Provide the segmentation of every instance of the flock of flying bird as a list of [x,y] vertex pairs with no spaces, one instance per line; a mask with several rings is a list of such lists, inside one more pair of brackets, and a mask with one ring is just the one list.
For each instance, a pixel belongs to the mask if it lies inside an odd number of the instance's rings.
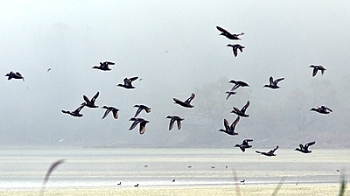
[[[218,130],[232,136],[239,134],[234,130],[240,120],[240,117],[249,117],[246,111],[250,104],[249,100],[240,110],[234,106],[232,112],[238,116],[230,126],[228,120],[224,119],[224,129]],[[151,112],[151,108],[145,105],[134,105],[137,109],[137,110],[134,116],[129,119],[133,122],[128,130],[133,130],[139,123],[139,133],[144,135],[146,128],[146,124],[150,122],[143,118],[139,118],[137,117],[143,110],[148,113]],[[98,91],[90,100],[85,94],[83,97],[84,102],[76,109],[72,111],[61,110],[63,114],[68,114],[74,117],[81,117],[84,115],[80,112],[84,107],[93,108],[99,108],[95,103],[99,95]],[[238,81],[232,80],[228,82],[235,84],[230,90],[226,92],[227,96],[226,99],[229,99],[230,96],[236,94],[235,90],[241,87],[250,87],[245,81]],[[196,97],[193,92],[190,97],[184,101],[182,101],[176,98],[173,98],[174,103],[186,108],[191,108],[195,107],[190,102]],[[216,28],[221,32],[221,35],[231,40],[242,40],[238,37],[245,33],[233,34],[221,27],[217,26]],[[104,106],[101,108],[105,109],[102,119],[106,118],[111,111],[115,120],[118,119],[118,113],[119,109],[111,106]],[[181,128],[181,122],[184,118],[177,116],[167,116],[166,118],[170,119],[169,129],[171,131],[176,121],[179,131]],[[124,78],[123,84],[117,84],[117,86],[127,89],[133,89],[135,88],[131,83],[139,78],[138,77]],[[115,62],[105,61],[101,62],[99,66],[94,66],[91,68],[105,71],[111,71],[110,65],[115,65]],[[269,84],[264,85],[264,87],[275,89],[281,88],[277,84],[285,79],[283,78],[274,79],[271,75],[269,79]],[[300,144],[295,150],[305,153],[311,153],[308,146],[315,145],[315,140],[304,145]],[[250,148],[253,146],[248,143],[253,141],[253,139],[244,139],[241,144],[237,144],[233,147],[239,147],[243,153],[246,148]],[[239,44],[228,44],[227,46],[232,48],[234,57],[238,56],[238,49],[241,53],[245,47]],[[24,77],[18,72],[11,71],[5,75],[9,80],[14,79],[22,79],[24,82]],[[321,114],[329,114],[332,110],[324,105],[316,108],[311,108],[311,111],[315,111]],[[326,69],[321,65],[309,65],[313,68],[312,77],[316,76],[319,70],[323,74]],[[275,148],[267,152],[255,151],[258,153],[268,156],[276,156],[275,152],[280,146],[276,146]],[[47,71],[51,71],[50,67]]]

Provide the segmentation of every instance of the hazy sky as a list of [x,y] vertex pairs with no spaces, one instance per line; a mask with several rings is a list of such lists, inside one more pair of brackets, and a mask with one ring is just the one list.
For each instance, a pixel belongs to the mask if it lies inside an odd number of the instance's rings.
[[[330,100],[336,96],[337,100],[349,108],[349,76],[350,26],[348,20],[350,16],[350,4],[346,1],[270,1],[266,2],[250,1],[121,1],[26,1],[1,1],[0,28],[0,72],[4,75],[10,71],[18,71],[25,77],[25,81],[17,80],[8,81],[5,76],[0,84],[2,97],[1,108],[0,143],[7,145],[25,145],[55,142],[61,139],[73,143],[82,138],[85,145],[111,145],[114,141],[121,143],[155,142],[162,140],[181,139],[185,132],[191,131],[184,121],[182,130],[167,132],[168,120],[164,118],[168,115],[178,115],[186,117],[189,111],[174,104],[172,98],[187,99],[191,93],[211,83],[216,83],[222,78],[243,80],[249,83],[250,88],[238,90],[249,92],[252,113],[259,113],[259,106],[252,104],[257,101],[271,102],[271,107],[280,104],[298,89],[308,92],[336,92],[328,95]],[[76,118],[63,114],[61,110],[74,110],[83,102],[82,95],[92,97],[98,90],[101,94],[95,103],[99,106],[107,105],[119,108],[119,120],[114,120],[111,116],[101,121],[104,110],[86,108],[82,110],[84,117]],[[137,130],[128,131],[130,124],[129,119],[135,112],[134,104],[146,104],[152,108],[152,112],[148,114],[143,113],[139,116],[150,121],[144,136],[139,136]],[[281,89],[274,91],[262,88],[270,76],[287,78],[280,83]],[[129,90],[115,86],[126,77],[138,76],[144,80],[133,82],[137,89]],[[240,41],[233,41],[219,35],[218,25],[234,33],[245,32]],[[327,69],[326,73],[312,78],[309,64],[323,64]],[[116,63],[109,72],[91,69],[105,59]],[[342,114],[348,112],[338,103],[330,103],[326,101],[321,103],[313,103],[305,108],[325,104]],[[242,107],[247,100],[233,97],[226,102],[228,112],[233,106]],[[231,48],[225,46],[230,43],[239,43],[246,48],[234,58]],[[208,129],[204,131],[216,131],[221,128],[223,122],[219,120],[215,130]],[[200,101],[201,97],[196,96],[193,105]],[[232,85],[224,83],[229,90]],[[228,113],[231,122],[234,116]],[[315,100],[319,95],[311,94]],[[226,99],[224,90],[221,98]],[[335,89],[322,89],[331,87]]]

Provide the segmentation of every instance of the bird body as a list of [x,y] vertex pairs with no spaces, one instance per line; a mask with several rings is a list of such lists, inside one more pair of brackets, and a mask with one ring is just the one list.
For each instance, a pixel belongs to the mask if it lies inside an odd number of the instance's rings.
[[18,72],[14,72],[12,71],[8,73],[4,76],[7,76],[8,78],[8,80],[15,79],[23,79],[24,82],[24,77]]
[[227,47],[232,47],[234,56],[236,57],[238,53],[238,50],[240,50],[240,52],[243,52],[243,48],[244,48],[246,47],[239,45],[241,44],[237,44],[231,45],[233,44],[228,44]]
[[239,115],[235,120],[230,126],[229,123],[225,118],[224,121],[224,125],[225,129],[220,129],[219,131],[227,133],[229,135],[239,135],[237,134],[239,133],[235,132],[235,128],[240,119]]
[[316,76],[317,72],[320,70],[323,76],[325,70],[327,69],[325,68],[321,65],[310,65],[311,69],[312,67],[313,69],[312,75],[313,77]]
[[228,39],[235,40],[240,40],[239,36],[242,35],[244,35],[244,33],[234,34],[232,34],[223,28],[219,26],[216,26],[217,30],[218,30],[222,33],[219,35],[222,35],[228,38]]
[[240,87],[249,87],[249,86],[246,82],[242,81],[238,81],[232,80],[228,83],[232,83],[236,84],[232,87],[231,91],[233,91]]
[[134,116],[135,117],[137,117],[142,110],[146,111],[147,113],[151,112],[151,108],[147,107],[149,106],[143,105],[135,105],[133,106],[138,108]]
[[322,105],[322,106],[315,108],[311,108],[310,111],[315,111],[321,114],[329,114],[330,112],[334,112],[329,108],[327,107]]
[[62,110],[61,109],[62,113],[68,114],[75,117],[81,117],[84,115],[80,113],[81,109],[85,106],[83,105],[81,105],[81,106],[76,109],[77,110],[71,111]]
[[137,75],[136,77],[126,78],[124,78],[124,84],[120,84],[116,85],[127,89],[132,89],[136,87],[132,86],[132,82],[138,79]]
[[172,129],[175,122],[176,120],[178,129],[179,131],[181,128],[181,121],[185,119],[178,116],[168,116],[165,118],[170,118],[169,129],[169,131]]
[[317,142],[315,141],[307,143],[305,145],[301,144],[299,144],[299,148],[297,148],[294,150],[302,152],[303,153],[309,153],[313,152],[308,149],[309,147],[310,146],[315,144]]
[[85,95],[83,95],[83,98],[85,102],[81,104],[83,105],[90,108],[95,108],[99,107],[95,105],[95,102],[98,96],[99,96],[99,92],[97,92],[93,97],[91,100]]
[[234,113],[238,115],[239,116],[245,117],[249,117],[250,116],[245,113],[245,112],[248,107],[249,107],[250,103],[248,100],[247,102],[243,107],[241,110],[235,107],[233,107],[233,111],[232,109],[231,113]]
[[280,146],[276,146],[275,148],[267,152],[256,151],[256,153],[259,153],[266,156],[276,156],[276,154],[274,154],[275,152],[279,147]]
[[99,69],[103,71],[110,71],[111,69],[110,70],[109,65],[114,65],[115,63],[107,61],[103,62],[100,62],[100,66],[94,66],[91,68],[95,69]]
[[131,118],[130,121],[134,121],[130,127],[129,130],[131,130],[135,128],[139,123],[140,125],[139,133],[142,134],[140,135],[144,134],[144,133],[146,129],[146,124],[150,122],[142,118]]
[[104,106],[101,108],[105,109],[106,109],[106,110],[102,118],[103,120],[112,110],[113,117],[116,119],[118,119],[118,111],[120,110],[114,107]]
[[284,80],[284,78],[280,78],[275,80],[274,81],[272,76],[270,76],[269,80],[269,84],[264,85],[264,87],[267,87],[273,89],[281,88],[276,84],[279,84],[277,83],[281,81]]
[[253,141],[253,139],[246,139],[244,140],[243,140],[242,144],[237,144],[233,147],[239,147],[243,153],[244,151],[245,153],[245,149],[247,148],[251,148],[253,146],[248,143]]
[[194,99],[195,95],[193,92],[191,95],[187,100],[183,101],[180,100],[176,98],[173,98],[173,99],[175,102],[175,104],[178,104],[182,106],[187,108],[191,108],[194,107],[194,106],[190,104],[193,99]]

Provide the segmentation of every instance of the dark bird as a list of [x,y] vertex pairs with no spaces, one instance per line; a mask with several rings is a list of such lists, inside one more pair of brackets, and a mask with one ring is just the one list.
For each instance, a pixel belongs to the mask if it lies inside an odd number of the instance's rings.
[[233,91],[240,87],[249,87],[249,86],[246,82],[240,81],[231,80],[229,83],[233,83],[236,84],[232,87],[231,91]]
[[178,116],[168,116],[165,118],[170,118],[169,128],[169,132],[173,127],[175,120],[177,123],[178,130],[182,129],[181,128],[181,121],[185,119]]
[[175,179],[173,179],[172,182],[175,182]]
[[176,102],[175,103],[187,108],[191,108],[194,107],[194,106],[190,104],[193,99],[194,99],[195,95],[193,92],[190,97],[186,100],[184,102],[176,98],[174,98],[172,99]]
[[142,118],[131,118],[130,121],[134,121],[130,127],[129,130],[130,130],[134,129],[140,122],[140,127],[139,132],[140,134],[144,134],[144,133],[146,129],[146,124],[150,122]]
[[91,68],[95,69],[99,69],[103,71],[110,71],[111,69],[110,70],[109,65],[114,65],[115,63],[107,61],[103,62],[100,62],[100,66],[94,66]]
[[8,80],[15,79],[23,79],[24,82],[24,78],[19,72],[15,72],[17,73],[10,71],[12,72],[6,73],[8,74],[4,75],[8,77]]
[[135,184],[137,185],[134,185],[134,187],[139,187],[139,184]]
[[193,167],[189,165],[188,168],[192,168]]
[[245,179],[244,179],[240,181],[241,183],[245,184]]
[[120,182],[116,185],[121,185],[121,182]]
[[264,85],[264,87],[267,87],[273,89],[281,88],[276,84],[279,84],[277,83],[281,81],[284,80],[284,78],[280,78],[275,80],[274,81],[272,76],[270,76],[269,80],[269,84]]
[[228,44],[227,47],[232,47],[234,56],[236,57],[238,52],[237,50],[239,49],[241,53],[242,51],[243,53],[243,48],[244,48],[246,47],[239,45],[241,44],[237,44],[231,45],[233,44]]
[[151,112],[151,108],[147,107],[149,106],[143,105],[135,105],[133,106],[138,108],[134,116],[135,117],[137,117],[142,110],[146,111],[147,113]]
[[323,76],[325,70],[327,70],[321,65],[310,65],[311,68],[313,68],[312,76],[314,77],[314,75],[315,77],[319,69],[321,72]]
[[51,71],[51,68],[49,68],[48,67],[47,72]]
[[299,144],[299,147],[301,148],[297,148],[294,150],[302,152],[303,153],[309,153],[313,152],[308,149],[309,147],[310,146],[315,144],[317,142],[315,141],[311,142],[310,142],[304,145],[303,144]]
[[224,121],[224,125],[225,129],[220,129],[219,131],[227,133],[229,135],[238,135],[238,133],[234,131],[236,126],[240,119],[239,115],[235,120],[230,126],[229,123],[225,118]]
[[81,104],[83,105],[90,108],[95,108],[99,107],[95,105],[95,102],[98,96],[99,96],[99,92],[97,92],[90,101],[89,98],[87,96],[83,95],[83,100],[84,98],[85,102]]
[[81,106],[77,108],[77,109],[73,111],[69,111],[61,110],[63,113],[68,114],[75,117],[81,117],[84,115],[80,113],[81,109],[85,106],[83,105],[81,105]]
[[104,106],[101,108],[105,109],[106,109],[106,110],[102,118],[103,120],[112,110],[113,117],[116,119],[118,119],[118,111],[120,110],[114,107]]
[[52,163],[47,172],[43,181],[41,193],[42,196],[44,194],[44,190],[47,183],[51,174],[53,171],[54,170],[61,164],[64,163],[64,160],[62,159],[57,161],[53,163]]
[[330,114],[328,113],[333,112],[331,109],[325,106],[321,106],[316,108],[311,108],[310,111],[315,111],[322,114]]
[[227,95],[226,100],[232,95],[236,94],[236,92],[232,91],[227,91],[226,93]]
[[234,113],[238,115],[239,116],[245,117],[249,117],[249,115],[245,114],[246,109],[249,107],[250,103],[248,100],[247,102],[240,111],[238,108],[234,107],[233,106],[233,111],[232,109],[231,113]]
[[217,26],[215,27],[222,33],[219,35],[222,35],[228,38],[228,39],[235,40],[240,40],[239,36],[242,35],[244,35],[244,33],[236,34],[232,34],[226,30],[221,27]]
[[246,139],[244,140],[243,140],[242,144],[237,144],[233,147],[239,147],[243,153],[244,151],[245,153],[245,149],[247,148],[251,148],[253,146],[248,143],[253,141],[253,139]]
[[120,84],[116,85],[127,89],[132,89],[136,87],[132,86],[132,82],[138,79],[137,75],[136,77],[128,78],[124,78],[124,84]]
[[274,149],[267,152],[256,151],[256,153],[259,153],[266,156],[277,156],[273,153],[280,147],[278,146],[277,145]]

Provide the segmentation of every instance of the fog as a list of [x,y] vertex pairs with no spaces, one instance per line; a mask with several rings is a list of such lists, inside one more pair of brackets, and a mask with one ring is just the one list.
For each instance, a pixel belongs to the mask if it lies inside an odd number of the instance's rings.
[[[287,148],[311,141],[316,140],[315,148],[347,148],[350,137],[348,130],[350,73],[348,52],[350,48],[349,25],[347,20],[350,16],[350,7],[348,1],[273,1],[267,2],[245,1],[106,1],[1,1],[0,24],[2,28],[0,32],[0,72],[4,75],[11,71],[20,72],[26,80],[1,80],[0,146],[84,146],[141,147],[230,147],[246,138],[253,138],[255,147],[273,147],[277,145]],[[239,135],[233,137],[220,132],[225,118],[232,122],[237,116],[231,113],[232,107],[242,108],[248,99],[251,103],[247,111],[250,116],[246,118],[242,117],[236,128]],[[148,120],[145,134],[140,135],[137,128],[129,132],[130,119],[136,112],[135,104],[145,104],[153,109],[150,113],[142,112],[139,116]],[[97,92],[101,92],[95,103],[99,108],[84,108],[81,113],[85,116],[78,118],[63,114],[61,110],[75,110],[83,101],[83,94],[90,98]],[[226,100],[226,91],[233,87],[228,81],[233,80],[244,80],[250,86],[237,89],[237,93]],[[174,129],[169,132],[167,115],[177,115],[184,118],[181,130]],[[118,120],[110,116],[102,120],[102,105],[113,106],[120,109]],[[244,32],[240,40],[230,40],[221,35],[215,26],[220,26],[233,33]],[[132,82],[136,89],[126,89],[115,86],[126,77],[137,76],[142,79]],[[268,83],[269,76],[286,78],[279,83],[280,89],[269,89],[262,87]],[[190,109],[174,104],[173,97],[185,101],[192,93],[196,94]],[[310,108],[325,105],[333,110],[332,114],[326,115],[311,112]],[[103,61],[115,62],[109,72],[91,68]],[[312,76],[311,64],[321,64],[327,69],[323,75]],[[231,49],[225,45],[238,43],[246,47],[234,57]]]

